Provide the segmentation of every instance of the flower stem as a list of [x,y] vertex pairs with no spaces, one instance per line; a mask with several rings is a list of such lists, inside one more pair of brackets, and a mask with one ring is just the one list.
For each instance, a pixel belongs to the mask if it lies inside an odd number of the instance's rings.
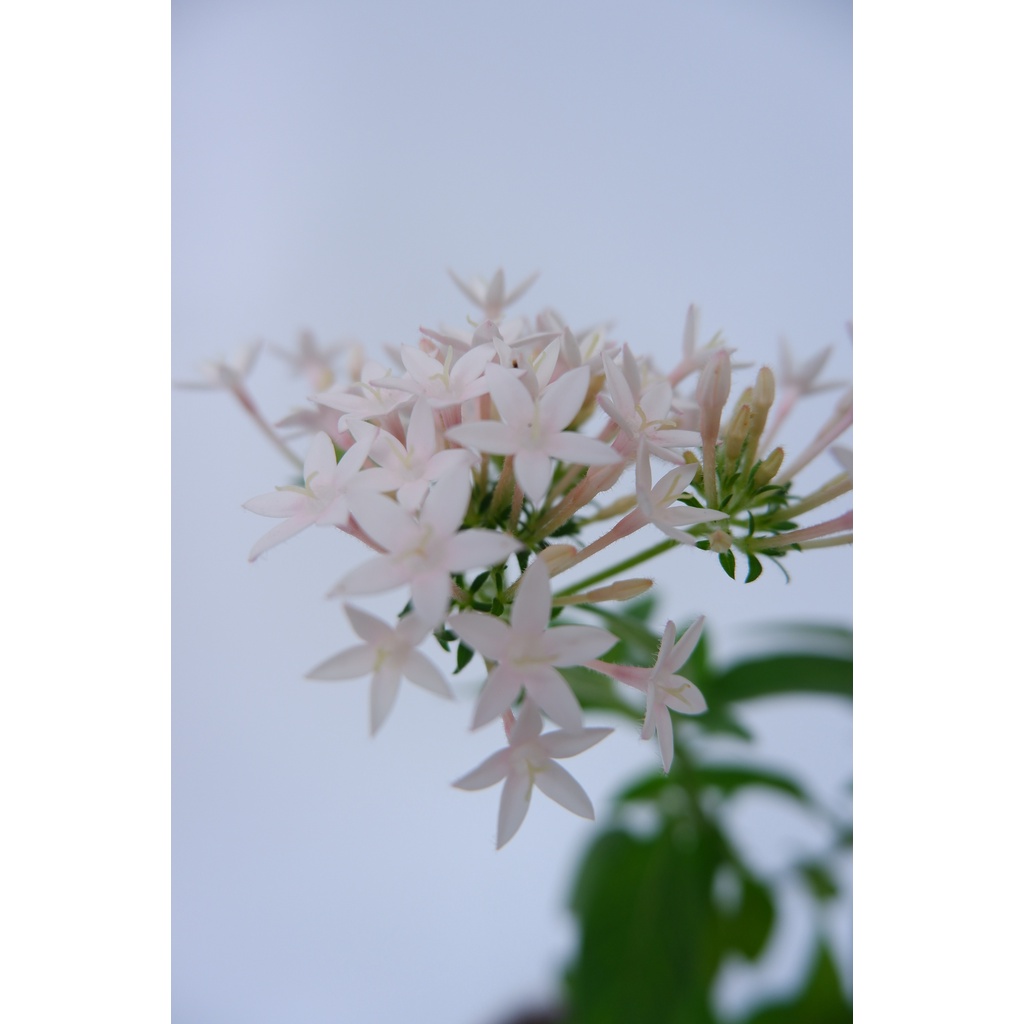
[[560,597],[577,593],[614,576],[663,553],[679,545],[678,541],[671,539],[667,539],[637,554],[558,592],[555,596]]

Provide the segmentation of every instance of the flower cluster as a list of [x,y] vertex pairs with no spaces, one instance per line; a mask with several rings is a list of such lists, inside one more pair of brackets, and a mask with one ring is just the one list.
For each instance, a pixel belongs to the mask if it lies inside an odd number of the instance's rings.
[[[648,578],[622,578],[623,572],[678,545],[714,553],[730,577],[745,557],[747,583],[761,575],[763,558],[778,561],[790,552],[852,541],[852,511],[808,526],[797,519],[853,490],[850,450],[834,448],[838,473],[804,497],[793,493],[794,476],[834,444],[852,424],[852,398],[847,394],[810,444],[794,454],[770,443],[799,398],[828,386],[817,382],[827,351],[798,366],[784,349],[780,376],[762,367],[726,413],[732,389],[733,351],[719,335],[700,345],[697,310],[689,309],[678,362],[665,372],[599,327],[575,332],[551,309],[530,318],[506,314],[534,279],[508,292],[500,269],[489,281],[453,279],[479,311],[469,330],[426,329],[382,363],[365,357],[359,346],[326,351],[304,334],[297,355],[283,354],[315,389],[310,406],[272,427],[260,414],[243,380],[256,355],[248,348],[236,362],[207,364],[204,385],[228,389],[278,448],[302,468],[302,479],[245,502],[249,511],[281,521],[254,543],[251,560],[310,526],[331,527],[364,553],[333,587],[361,643],[333,656],[308,674],[319,681],[370,677],[371,732],[385,722],[403,678],[441,696],[454,698],[450,682],[421,647],[456,645],[456,672],[479,659],[486,675],[470,719],[474,730],[501,718],[507,745],[454,784],[466,790],[504,782],[498,821],[498,847],[509,840],[523,822],[533,786],[578,815],[592,819],[593,807],[580,786],[556,760],[582,753],[612,730],[586,727],[581,703],[562,670],[582,666],[646,695],[642,738],[656,738],[666,772],[675,751],[671,711],[691,716],[707,709],[699,689],[679,674],[700,637],[702,616],[677,640],[676,623],[667,622],[653,667],[604,662],[617,637],[599,626],[562,622],[563,609],[632,599],[653,585]],[[655,544],[560,590],[554,581],[609,546],[639,531],[653,535]],[[396,622],[385,622],[351,601],[391,590],[407,600]],[[309,438],[304,461],[291,447],[302,436]],[[339,378],[336,363],[344,356],[347,370]],[[558,728],[544,732],[545,717]]]

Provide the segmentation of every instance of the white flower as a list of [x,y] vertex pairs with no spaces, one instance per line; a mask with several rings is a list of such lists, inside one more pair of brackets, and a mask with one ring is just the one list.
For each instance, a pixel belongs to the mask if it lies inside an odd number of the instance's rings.
[[490,721],[512,706],[523,688],[553,721],[567,729],[579,730],[583,723],[582,712],[576,696],[556,667],[579,665],[608,650],[616,641],[612,634],[597,627],[574,625],[549,627],[552,599],[549,572],[543,559],[537,558],[526,571],[518,585],[508,624],[494,616],[470,611],[452,615],[448,625],[466,643],[493,664],[475,710],[472,727],[476,728]]
[[510,305],[523,295],[539,276],[539,272],[535,272],[508,293],[505,290],[505,279],[503,269],[499,268],[489,282],[476,277],[471,278],[469,282],[465,282],[449,269],[449,274],[455,284],[468,299],[483,310],[486,317],[492,320],[499,320],[506,307]]
[[700,509],[678,502],[692,481],[697,469],[697,463],[673,468],[652,487],[651,463],[645,439],[641,438],[636,461],[637,509],[629,515],[638,515],[668,536],[686,544],[696,544],[695,538],[685,531],[687,527],[700,523],[730,518],[727,513],[709,509]]
[[619,455],[603,442],[566,429],[580,411],[589,388],[590,374],[586,366],[569,371],[550,384],[538,398],[509,370],[495,366],[487,366],[485,377],[492,399],[503,421],[465,423],[448,429],[448,437],[460,444],[493,454],[515,456],[513,467],[516,481],[535,506],[542,504],[553,474],[553,459],[584,465],[608,465],[621,461]]
[[642,384],[639,367],[628,346],[624,346],[621,369],[606,353],[604,360],[607,393],[598,396],[598,401],[605,413],[618,425],[620,433],[615,443],[617,451],[629,458],[634,458],[640,438],[645,438],[652,452],[669,461],[682,463],[682,456],[670,449],[700,445],[700,435],[694,431],[678,429],[672,406],[672,388],[667,379],[657,380],[645,388]]
[[286,519],[256,542],[248,556],[251,562],[262,553],[314,524],[322,526],[346,526],[349,521],[349,497],[364,484],[357,483],[359,472],[367,458],[372,438],[368,436],[352,445],[337,462],[333,441],[323,431],[314,437],[304,463],[304,486],[282,486],[273,492],[256,497],[246,502],[243,507],[259,515]]
[[664,769],[668,771],[674,755],[674,734],[669,708],[690,715],[703,713],[708,708],[703,696],[693,683],[677,674],[696,647],[705,619],[702,615],[687,630],[678,642],[674,642],[676,627],[672,620],[666,623],[656,662],[650,669],[592,661],[587,666],[647,693],[647,709],[641,733],[641,739],[650,739],[656,731]]
[[384,385],[424,397],[435,408],[447,408],[483,394],[488,388],[482,375],[485,366],[493,360],[495,354],[493,346],[481,345],[470,349],[454,361],[454,348],[446,348],[443,362],[412,346],[402,346],[401,359],[408,373],[408,378],[395,378],[384,381],[374,381],[373,385]]
[[332,591],[330,595],[378,593],[409,584],[416,613],[433,628],[443,621],[450,607],[451,573],[502,563],[522,545],[506,534],[480,529],[460,530],[470,500],[471,482],[469,470],[460,467],[439,480],[427,495],[418,518],[389,499],[366,490],[352,497],[352,512],[359,525],[371,539],[387,552],[350,571]]
[[431,631],[431,627],[414,615],[405,616],[393,627],[372,615],[351,605],[345,605],[345,610],[357,635],[365,642],[341,652],[310,671],[306,678],[317,680],[344,680],[372,674],[371,691],[371,735],[377,732],[393,705],[402,677],[430,691],[454,699],[454,694],[441,672],[416,647]]
[[432,483],[457,467],[468,465],[473,456],[461,449],[439,450],[434,416],[428,400],[420,398],[414,404],[406,430],[404,444],[388,431],[381,430],[363,421],[348,419],[346,424],[354,437],[373,436],[369,454],[381,469],[366,471],[374,473],[376,490],[387,492],[394,491],[400,505],[414,513],[420,508]]
[[573,730],[558,730],[541,735],[542,723],[540,712],[532,701],[526,700],[518,718],[508,735],[508,747],[490,756],[475,769],[452,784],[456,787],[471,791],[487,788],[504,779],[498,819],[497,848],[504,846],[518,830],[527,812],[534,784],[550,798],[581,817],[592,820],[594,812],[590,799],[576,780],[554,760],[573,756],[593,746],[612,732],[611,728],[592,728]]
[[[351,417],[367,420],[386,416],[411,400],[407,390],[397,388],[397,378],[392,377],[390,369],[375,361],[367,361],[362,368],[362,379],[349,389],[332,389],[315,395],[313,399],[316,403],[346,414],[341,418]],[[342,422],[338,429],[346,429]]]

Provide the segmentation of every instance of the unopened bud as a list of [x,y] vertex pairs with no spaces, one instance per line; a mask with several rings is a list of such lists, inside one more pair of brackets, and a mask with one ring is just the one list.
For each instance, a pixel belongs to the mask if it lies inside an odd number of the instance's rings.
[[762,367],[758,372],[753,391],[752,416],[746,462],[748,467],[756,457],[769,412],[775,397],[775,385],[774,376],[768,367]]
[[709,537],[709,542],[710,550],[720,554],[729,551],[732,546],[732,539],[729,533],[722,530],[715,530]]
[[684,462],[688,465],[695,465],[698,467],[691,483],[699,487],[702,485],[703,477],[703,471],[700,459],[691,451],[685,451],[683,454]]
[[782,447],[776,447],[760,464],[755,472],[754,479],[755,486],[760,487],[771,481],[780,470],[784,456]]
[[554,598],[553,604],[561,606],[568,605],[597,603],[605,601],[627,601],[639,596],[649,590],[653,585],[653,580],[641,578],[618,581],[612,584],[579,594],[562,596]]
[[539,557],[544,561],[549,571],[550,576],[555,576],[571,566],[574,561],[577,551],[575,547],[569,544],[555,544],[546,548],[539,553]]
[[728,459],[736,460],[740,454],[750,426],[752,416],[750,405],[742,405],[737,411],[733,418],[726,436],[725,445],[725,453]]
[[696,397],[701,413],[701,424],[700,429],[705,445],[709,443],[714,444],[717,440],[720,428],[722,411],[728,398],[731,385],[731,366],[729,353],[723,350],[718,350],[711,356],[700,375],[696,391]]

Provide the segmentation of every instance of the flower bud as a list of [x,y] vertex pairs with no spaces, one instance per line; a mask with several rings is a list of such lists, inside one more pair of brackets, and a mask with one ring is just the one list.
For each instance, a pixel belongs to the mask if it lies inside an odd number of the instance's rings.
[[759,487],[763,486],[772,480],[778,472],[783,462],[784,455],[782,447],[776,447],[760,464],[755,472],[754,479],[755,486]]
[[757,455],[769,412],[775,397],[775,382],[773,372],[767,367],[762,367],[758,372],[753,391],[752,413],[749,442],[747,450],[747,465],[752,464]]
[[560,606],[579,604],[591,604],[606,601],[627,601],[639,596],[649,590],[653,585],[653,579],[637,578],[618,581],[609,585],[579,594],[567,595],[554,598],[553,604]]
[[743,404],[735,413],[726,435],[725,446],[725,455],[731,460],[737,460],[740,454],[750,426],[752,416],[750,405]]
[[722,413],[731,387],[731,366],[729,352],[718,349],[709,359],[699,378],[696,391],[696,397],[701,413],[701,424],[700,431],[706,443],[716,443],[719,433]]

